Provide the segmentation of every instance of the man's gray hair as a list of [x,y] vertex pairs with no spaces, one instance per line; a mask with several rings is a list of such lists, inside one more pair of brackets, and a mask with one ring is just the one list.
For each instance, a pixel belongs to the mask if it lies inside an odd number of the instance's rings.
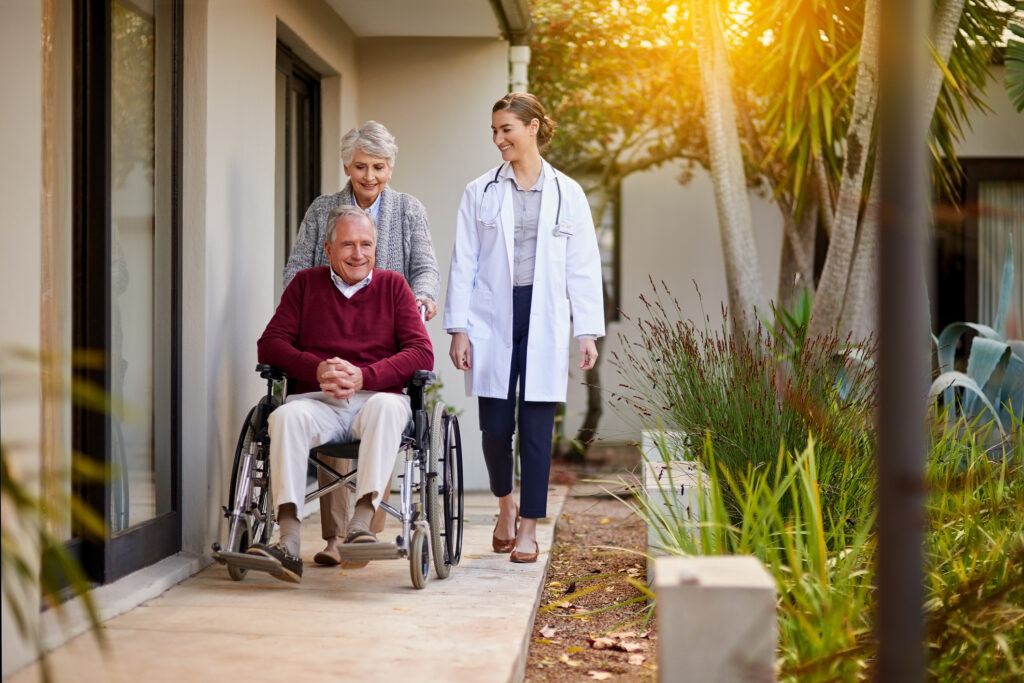
[[327,219],[327,223],[326,242],[334,244],[335,228],[339,220],[348,219],[365,219],[374,231],[374,236],[376,239],[376,233],[375,224],[372,217],[367,212],[356,206],[343,204],[336,207],[329,212]]
[[385,159],[389,167],[393,168],[398,151],[394,136],[390,133],[384,125],[370,119],[358,128],[351,129],[344,135],[341,145],[341,160],[346,167],[351,163],[357,148],[372,157]]

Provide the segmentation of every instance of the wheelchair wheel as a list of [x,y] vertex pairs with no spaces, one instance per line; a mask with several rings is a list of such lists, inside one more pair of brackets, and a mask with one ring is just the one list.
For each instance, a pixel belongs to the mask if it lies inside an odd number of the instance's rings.
[[[452,495],[455,476],[461,482],[461,457],[456,468],[450,447],[449,433],[452,416],[447,414],[444,404],[440,401],[434,406],[431,423],[431,441],[428,462],[428,481],[427,488],[428,510],[434,566],[438,578],[445,579],[449,574],[452,566],[458,564],[461,551],[461,509],[456,520],[452,512]],[[459,487],[460,499],[461,505],[461,487]]]
[[461,558],[464,516],[463,473],[461,435],[457,415],[447,414],[444,419],[443,462],[444,483],[442,492],[444,505],[445,542],[447,554],[447,560],[450,565],[458,565]]
[[[250,410],[240,432],[234,457],[229,494],[229,516],[232,520],[232,527],[229,531],[229,551],[243,553],[254,543],[266,543],[272,534],[271,500],[269,488],[269,438],[267,434],[267,418],[277,404],[276,399],[264,398]],[[232,580],[241,581],[248,572],[245,568],[229,565],[228,570]],[[246,463],[246,454],[252,449],[253,457]]]
[[410,573],[413,586],[417,589],[423,589],[426,585],[429,577],[430,565],[430,549],[427,539],[427,533],[423,525],[417,525],[412,535],[409,553]]

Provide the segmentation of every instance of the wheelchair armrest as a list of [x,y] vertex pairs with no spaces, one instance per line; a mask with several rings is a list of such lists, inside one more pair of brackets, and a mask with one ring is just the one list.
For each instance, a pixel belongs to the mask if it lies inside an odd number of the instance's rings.
[[259,372],[262,379],[272,381],[276,381],[285,380],[287,377],[286,373],[268,364],[258,364],[255,371]]
[[426,370],[416,370],[411,378],[408,382],[409,385],[413,387],[424,387],[436,381],[436,375],[434,372]]

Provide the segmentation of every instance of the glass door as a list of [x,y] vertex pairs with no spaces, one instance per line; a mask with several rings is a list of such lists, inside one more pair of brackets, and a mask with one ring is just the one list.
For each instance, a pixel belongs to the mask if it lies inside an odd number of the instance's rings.
[[107,475],[100,480],[77,481],[77,488],[93,509],[103,512],[106,529],[103,539],[81,538],[81,558],[94,580],[105,583],[180,550],[178,420],[180,403],[178,299],[180,199],[181,3],[177,0],[104,0],[76,5],[77,59],[75,134],[74,311],[73,334],[75,348],[95,351],[105,362],[90,371],[92,381],[104,388],[108,400],[104,408],[76,406],[73,425],[75,456],[86,466],[100,464]]

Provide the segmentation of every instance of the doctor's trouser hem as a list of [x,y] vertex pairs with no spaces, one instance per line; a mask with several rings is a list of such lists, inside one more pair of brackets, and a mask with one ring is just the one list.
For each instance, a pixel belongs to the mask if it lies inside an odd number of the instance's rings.
[[[513,470],[514,466],[513,441],[518,407],[519,454],[521,468],[520,517],[538,519],[545,517],[551,459],[552,436],[557,402],[524,401],[532,286],[513,288],[513,346],[507,397],[503,399],[483,397],[478,398],[483,451],[488,471],[491,492],[498,497],[509,495],[513,489]],[[517,379],[520,386],[518,401],[516,395]]]
[[402,435],[411,416],[411,409],[408,396],[383,392],[360,391],[345,401],[329,402],[312,397],[320,394],[291,396],[284,405],[272,412],[269,419],[271,487],[275,505],[296,504],[298,517],[302,519],[306,487],[307,462],[310,449],[322,443],[360,439],[356,501],[368,493],[373,493],[372,502],[376,510],[392,474]]

